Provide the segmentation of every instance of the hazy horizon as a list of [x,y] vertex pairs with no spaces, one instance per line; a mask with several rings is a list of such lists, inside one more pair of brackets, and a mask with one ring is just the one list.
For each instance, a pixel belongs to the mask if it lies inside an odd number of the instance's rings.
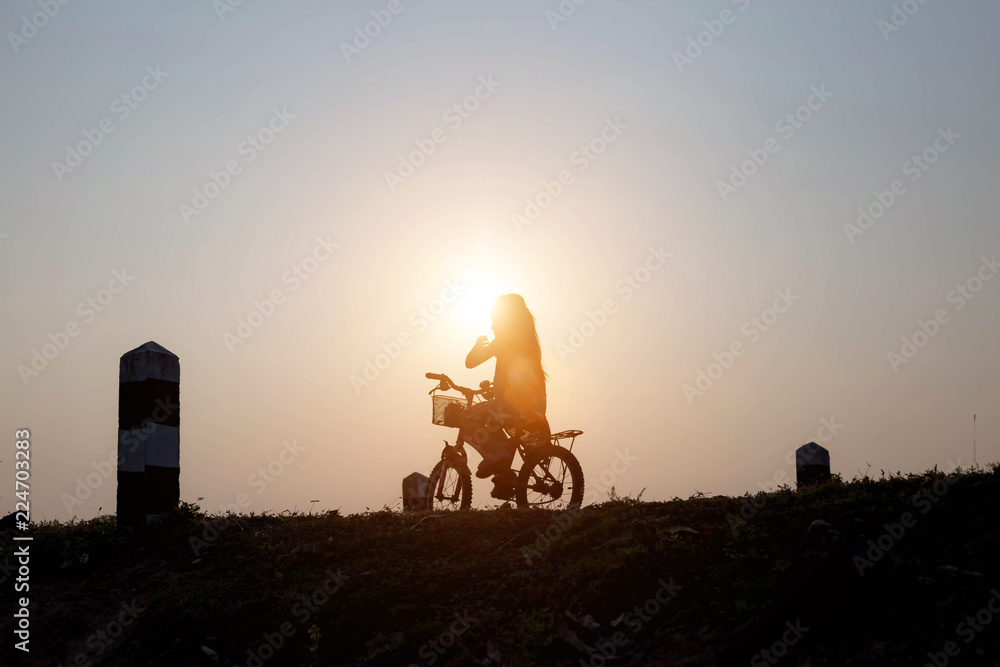
[[[1000,6],[971,1],[921,4],[912,15],[895,13],[893,1],[765,4],[754,1],[470,3],[386,0],[331,6],[314,0],[291,3],[68,3],[31,32],[40,3],[17,0],[0,9],[0,85],[6,91],[0,137],[5,215],[0,223],[3,335],[1,474],[14,478],[14,430],[32,429],[32,518],[86,518],[115,512],[115,474],[82,499],[76,489],[116,455],[119,357],[152,340],[180,357],[180,497],[213,512],[247,492],[251,511],[372,509],[394,502],[406,474],[429,472],[455,431],[430,424],[429,370],[471,386],[493,377],[493,362],[466,371],[464,355],[489,326],[488,305],[499,293],[521,293],[536,319],[548,381],[548,417],[553,430],[582,429],[575,446],[589,486],[654,500],[773,489],[778,472],[795,481],[787,453],[813,440],[829,448],[834,473],[914,472],[973,463],[973,413],[978,464],[1000,460],[1000,370],[994,339],[1000,327],[998,192],[1000,70],[992,37]],[[258,471],[291,450],[281,473],[268,482]],[[488,482],[475,482],[473,506],[491,504]]]

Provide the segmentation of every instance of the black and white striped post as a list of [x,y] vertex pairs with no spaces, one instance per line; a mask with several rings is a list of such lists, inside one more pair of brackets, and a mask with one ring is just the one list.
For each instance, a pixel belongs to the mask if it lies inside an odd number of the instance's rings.
[[829,451],[814,441],[800,447],[796,451],[796,462],[797,488],[824,482],[831,479]]
[[119,423],[118,433],[117,518],[119,526],[143,527],[148,516],[166,513],[176,508],[179,500],[179,357],[151,341],[122,355],[120,362]]

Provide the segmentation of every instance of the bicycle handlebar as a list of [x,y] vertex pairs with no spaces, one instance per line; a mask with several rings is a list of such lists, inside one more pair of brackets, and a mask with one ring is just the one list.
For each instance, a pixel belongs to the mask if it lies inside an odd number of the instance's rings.
[[470,403],[474,395],[482,395],[490,390],[489,382],[483,383],[480,390],[475,390],[455,384],[447,375],[434,373],[426,373],[425,378],[436,380],[440,383],[435,389],[446,391],[450,389],[457,391],[463,394]]

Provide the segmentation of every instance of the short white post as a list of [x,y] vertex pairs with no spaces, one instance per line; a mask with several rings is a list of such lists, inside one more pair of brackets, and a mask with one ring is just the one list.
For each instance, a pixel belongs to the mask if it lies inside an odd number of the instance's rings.
[[813,441],[796,449],[796,459],[797,489],[807,485],[825,482],[831,478],[830,467],[830,456],[828,450]]
[[428,478],[420,473],[414,472],[403,479],[402,490],[403,507],[404,511],[417,511],[426,509],[426,491]]

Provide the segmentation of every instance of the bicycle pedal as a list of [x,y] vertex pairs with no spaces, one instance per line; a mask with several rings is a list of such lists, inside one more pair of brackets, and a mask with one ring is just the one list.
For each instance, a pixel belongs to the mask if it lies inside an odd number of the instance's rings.
[[491,497],[501,500],[509,501],[514,499],[516,494],[514,487],[494,487],[491,493]]
[[510,472],[504,475],[498,475],[493,478],[494,486],[491,493],[491,497],[502,500],[513,500],[516,494],[516,489],[511,485],[516,482],[516,477]]

